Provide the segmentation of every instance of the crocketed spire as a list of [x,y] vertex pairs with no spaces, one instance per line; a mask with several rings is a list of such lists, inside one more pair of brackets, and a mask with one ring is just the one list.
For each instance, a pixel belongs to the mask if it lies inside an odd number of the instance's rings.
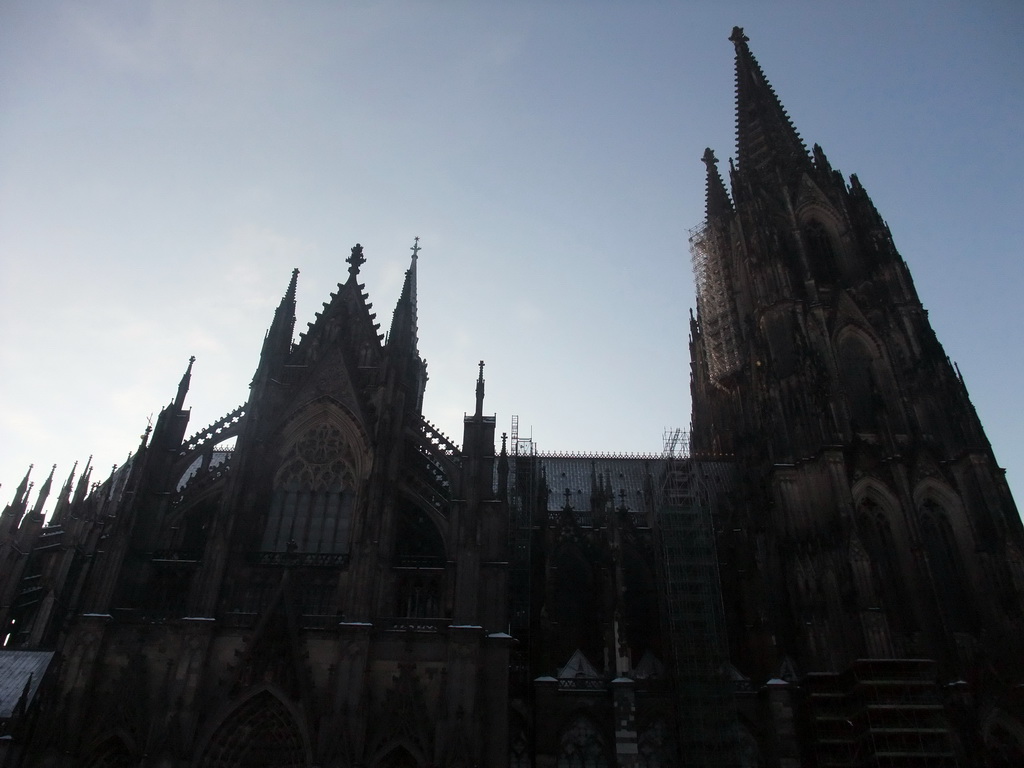
[[734,27],[730,39],[734,44],[736,52],[736,127],[738,168],[740,172],[760,174],[772,167],[784,171],[807,168],[810,164],[810,160],[805,146],[788,115],[747,44],[749,39],[740,27]]
[[415,237],[411,249],[413,253],[409,270],[407,271],[401,295],[396,305],[388,338],[388,346],[393,349],[403,350],[416,354],[418,349],[417,288],[416,282],[418,254],[420,250],[419,237]]

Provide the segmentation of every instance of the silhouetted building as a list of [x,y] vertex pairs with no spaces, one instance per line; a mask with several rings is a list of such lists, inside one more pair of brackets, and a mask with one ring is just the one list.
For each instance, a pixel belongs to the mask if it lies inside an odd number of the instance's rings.
[[364,251],[352,248],[348,278],[294,343],[296,270],[269,326],[246,403],[188,438],[190,364],[173,398],[127,463],[94,484],[90,467],[66,480],[46,521],[53,471],[34,498],[27,476],[0,517],[0,755],[8,766],[387,767],[468,766],[1007,766],[1023,764],[1024,529],[959,374],[943,353],[887,228],[855,175],[846,183],[817,145],[808,153],[739,30],[735,28],[738,148],[728,190],[708,149],[706,220],[691,236],[699,304],[690,325],[693,419],[689,442],[676,432],[658,456],[544,455],[513,426],[496,451],[496,418],[484,414],[483,362],[460,447],[425,420],[420,409],[428,375],[417,348],[416,282],[418,243],[386,338],[358,281]]

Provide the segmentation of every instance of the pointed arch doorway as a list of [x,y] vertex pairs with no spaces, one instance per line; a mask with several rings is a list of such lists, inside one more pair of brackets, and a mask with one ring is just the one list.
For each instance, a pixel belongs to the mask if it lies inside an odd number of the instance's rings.
[[264,690],[245,701],[223,720],[211,737],[198,764],[202,768],[307,768],[308,764],[305,742],[299,724],[286,705],[269,691]]

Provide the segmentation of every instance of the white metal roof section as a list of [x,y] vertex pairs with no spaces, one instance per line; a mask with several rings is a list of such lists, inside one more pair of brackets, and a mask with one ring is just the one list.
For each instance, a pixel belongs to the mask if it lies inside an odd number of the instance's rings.
[[24,695],[24,702],[26,706],[31,702],[54,655],[52,651],[27,651],[5,650],[0,652],[0,719],[10,718]]

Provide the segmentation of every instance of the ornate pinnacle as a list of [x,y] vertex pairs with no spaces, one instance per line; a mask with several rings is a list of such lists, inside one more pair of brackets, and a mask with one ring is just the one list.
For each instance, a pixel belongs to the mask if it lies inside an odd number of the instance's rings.
[[415,261],[418,257],[418,253],[421,249],[419,243],[420,238],[417,235],[414,239],[414,245],[410,249],[413,253],[413,258]]
[[365,262],[365,258],[363,255],[363,247],[358,242],[351,250],[351,256],[346,260],[350,265],[349,272],[353,277],[357,274],[361,265]]

